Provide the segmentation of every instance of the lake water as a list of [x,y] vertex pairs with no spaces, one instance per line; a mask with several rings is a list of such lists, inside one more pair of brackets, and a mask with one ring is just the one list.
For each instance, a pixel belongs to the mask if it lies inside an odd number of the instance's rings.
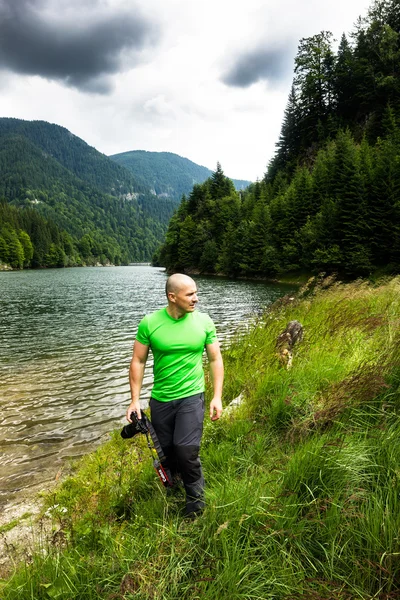
[[[68,269],[13,272],[0,272],[0,507],[37,487],[53,480],[66,462],[95,448],[112,430],[123,425],[125,411],[129,401],[128,369],[137,325],[144,314],[165,306],[165,288],[166,275],[163,269],[144,266]],[[239,325],[282,295],[293,292],[294,287],[253,282],[196,277],[200,299],[198,308],[213,318],[222,344],[226,343]],[[150,364],[146,369],[142,398],[144,408],[150,395],[152,378]]]

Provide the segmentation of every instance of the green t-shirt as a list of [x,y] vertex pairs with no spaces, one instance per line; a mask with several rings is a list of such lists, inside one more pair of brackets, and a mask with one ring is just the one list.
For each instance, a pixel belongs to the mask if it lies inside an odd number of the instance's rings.
[[153,371],[154,375],[154,386],[151,394],[156,400],[163,401],[175,400],[196,394],[204,391],[204,376],[202,364],[202,356],[205,346],[214,343],[217,339],[215,327],[211,319],[207,314],[194,311],[177,320],[171,317],[165,307],[143,318],[139,325],[136,340],[145,345],[149,345],[153,353],[154,361]]

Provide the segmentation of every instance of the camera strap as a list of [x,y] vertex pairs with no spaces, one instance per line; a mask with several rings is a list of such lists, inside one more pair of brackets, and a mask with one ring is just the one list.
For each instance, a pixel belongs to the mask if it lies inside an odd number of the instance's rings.
[[153,443],[153,445],[156,451],[158,456],[161,461],[165,459],[165,456],[155,431],[153,427],[151,422],[146,415],[142,412],[142,419],[144,419],[145,424],[147,428]]
[[[153,465],[160,479],[162,484],[166,487],[172,487],[173,485],[171,474],[169,470],[163,464],[164,459],[165,461],[165,456],[155,431],[150,421],[143,411],[141,413],[141,418],[147,430],[145,433],[146,435],[148,446],[152,454],[153,460]],[[153,447],[157,454],[158,459],[154,459],[153,452]],[[151,443],[149,439],[150,434]]]

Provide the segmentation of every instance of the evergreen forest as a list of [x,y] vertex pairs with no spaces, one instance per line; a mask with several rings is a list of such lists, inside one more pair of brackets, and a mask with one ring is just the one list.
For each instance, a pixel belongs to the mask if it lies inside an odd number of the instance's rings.
[[130,262],[148,261],[164,237],[168,221],[176,205],[171,199],[155,197],[127,170],[93,148],[64,128],[41,121],[31,122],[16,119],[0,118],[0,262],[13,268],[38,267],[56,267],[101,264],[126,264]]
[[360,18],[349,36],[343,35],[336,48],[332,35],[328,30],[300,41],[295,61],[294,76],[275,154],[269,164],[264,178],[238,193],[219,165],[210,178],[203,183],[195,185],[189,195],[184,198],[170,222],[165,242],[154,256],[154,263],[165,265],[169,271],[216,273],[237,277],[270,277],[298,270],[336,272],[352,277],[368,275],[372,271],[399,273],[400,266],[400,0],[379,0],[374,2],[365,18]]

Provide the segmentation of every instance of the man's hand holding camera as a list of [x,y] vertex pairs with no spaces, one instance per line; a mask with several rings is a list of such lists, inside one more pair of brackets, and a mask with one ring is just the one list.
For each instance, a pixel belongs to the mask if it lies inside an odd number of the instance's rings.
[[141,417],[141,409],[139,401],[132,401],[128,408],[126,412],[126,418],[130,424],[132,422],[131,415],[131,413],[136,413],[138,419],[142,418]]

